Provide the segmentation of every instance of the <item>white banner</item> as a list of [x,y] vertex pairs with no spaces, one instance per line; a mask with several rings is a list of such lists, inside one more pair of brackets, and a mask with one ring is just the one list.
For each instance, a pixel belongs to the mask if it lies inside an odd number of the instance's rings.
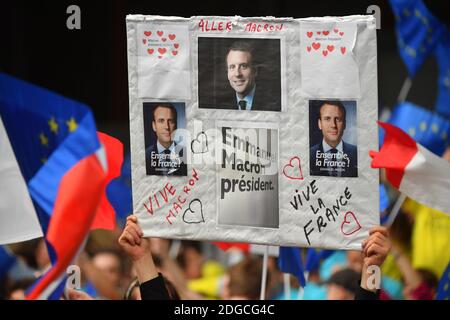
[[130,15],[127,19],[133,201],[134,211],[146,236],[185,239],[246,242],[263,244],[341,249],[359,249],[370,228],[379,223],[379,200],[378,171],[370,168],[369,150],[378,149],[376,37],[375,19],[371,16],[330,17],[301,19],[275,18],[207,17],[188,18]]

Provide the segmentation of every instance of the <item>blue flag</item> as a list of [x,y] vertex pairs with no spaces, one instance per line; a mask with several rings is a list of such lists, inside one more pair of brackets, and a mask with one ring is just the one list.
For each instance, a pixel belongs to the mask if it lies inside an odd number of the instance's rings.
[[450,32],[447,28],[445,34],[442,39],[437,46],[435,53],[439,69],[438,86],[438,94],[435,107],[436,112],[450,119]]
[[438,19],[433,16],[421,0],[389,0],[396,20],[397,41],[400,54],[408,70],[409,76],[413,78],[428,56],[434,51],[437,44],[441,38],[445,27]]
[[131,159],[129,153],[125,158],[122,165],[121,171],[121,175],[117,178],[112,180],[109,184],[106,189],[107,196],[116,213],[116,220],[124,220],[133,211],[132,202],[131,177]]
[[449,300],[450,298],[450,263],[449,263],[441,278],[439,282],[438,289],[436,297],[436,300]]
[[4,74],[0,74],[0,114],[23,176],[26,181],[43,229],[52,266],[35,285],[26,298],[33,299],[58,298],[63,290],[66,268],[76,256],[84,244],[93,221],[103,192],[107,174],[106,156],[98,138],[93,114],[87,106],[44,89]]
[[301,252],[299,248],[289,247],[280,247],[279,253],[278,264],[280,271],[292,274],[297,277],[301,286],[305,288],[306,281],[304,275],[303,263],[302,261]]
[[450,131],[450,121],[430,111],[408,102],[403,102],[396,106],[392,112],[389,123],[398,127],[407,133],[417,142],[432,152],[441,157],[449,143]]

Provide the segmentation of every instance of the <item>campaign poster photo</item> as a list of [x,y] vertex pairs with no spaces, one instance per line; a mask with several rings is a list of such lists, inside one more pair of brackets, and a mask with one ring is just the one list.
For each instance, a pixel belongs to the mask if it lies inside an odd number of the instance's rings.
[[356,101],[352,100],[322,100],[309,100],[310,146],[310,176],[347,177],[358,177],[358,165],[356,111]]
[[254,38],[203,37],[202,37],[198,37],[198,63],[199,109],[222,109],[248,111],[281,111],[281,52],[280,39]]
[[183,176],[187,176],[186,154],[186,150],[182,135],[178,134],[181,130],[185,128],[185,104],[178,102],[143,102],[143,108],[145,151],[146,175],[162,175]]

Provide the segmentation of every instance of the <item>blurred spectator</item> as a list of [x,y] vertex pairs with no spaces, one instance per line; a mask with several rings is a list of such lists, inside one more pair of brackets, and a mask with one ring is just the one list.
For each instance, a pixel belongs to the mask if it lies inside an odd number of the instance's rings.
[[354,300],[355,298],[356,291],[359,285],[360,275],[361,274],[350,268],[344,268],[332,274],[330,278],[326,281],[327,285],[327,300]]
[[438,284],[438,280],[436,277],[431,271],[423,269],[414,269],[408,257],[397,247],[393,245],[392,251],[395,261],[399,268],[402,274],[405,286],[403,293],[406,300],[433,300]]
[[[254,256],[249,256],[237,264],[229,268],[224,282],[223,299],[236,300],[256,300],[260,298],[261,289],[262,267],[262,259]],[[270,278],[268,274],[267,283],[270,283]],[[267,286],[267,292],[271,289]]]

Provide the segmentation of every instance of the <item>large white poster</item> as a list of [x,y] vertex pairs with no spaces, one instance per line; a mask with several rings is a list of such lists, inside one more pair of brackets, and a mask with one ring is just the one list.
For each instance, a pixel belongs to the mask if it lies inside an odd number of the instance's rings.
[[371,16],[329,17],[304,19],[221,17],[195,17],[189,18],[131,15],[127,19],[133,202],[135,212],[146,236],[185,239],[249,242],[263,244],[344,249],[359,249],[370,228],[379,223],[378,171],[370,168],[369,150],[378,147],[376,38],[375,19]]

